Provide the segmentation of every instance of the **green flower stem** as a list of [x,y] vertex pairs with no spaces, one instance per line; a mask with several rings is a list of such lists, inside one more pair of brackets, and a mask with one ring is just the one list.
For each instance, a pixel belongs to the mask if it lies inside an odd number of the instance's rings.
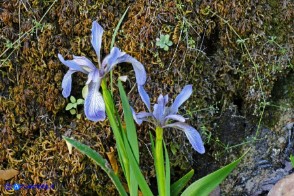
[[163,146],[163,128],[159,127],[156,127],[156,134],[155,153],[155,166],[157,178],[158,190],[159,196],[165,196],[166,191],[165,188],[165,178],[164,165]]

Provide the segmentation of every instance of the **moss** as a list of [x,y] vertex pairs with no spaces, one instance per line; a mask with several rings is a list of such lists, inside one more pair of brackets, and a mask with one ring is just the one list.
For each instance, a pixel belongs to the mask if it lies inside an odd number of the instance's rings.
[[[125,2],[108,0],[92,1],[62,1],[55,4],[45,17],[40,27],[27,35],[13,53],[8,57],[11,49],[1,58],[8,58],[4,66],[0,64],[0,140],[0,156],[1,170],[5,167],[14,167],[20,170],[22,175],[11,181],[29,183],[45,181],[55,183],[57,193],[81,193],[85,190],[102,195],[107,192],[115,194],[114,188],[106,176],[86,158],[75,151],[73,157],[67,154],[65,143],[61,140],[61,136],[69,132],[78,139],[90,145],[103,154],[115,144],[107,121],[95,124],[83,119],[77,120],[64,110],[67,100],[61,96],[61,80],[67,69],[57,58],[58,52],[69,58],[73,55],[84,55],[96,61],[96,55],[91,45],[89,36],[92,21],[97,19],[104,28],[102,55],[108,54],[113,30],[127,6],[130,8],[116,39],[116,45],[145,64],[148,75],[146,88],[153,100],[161,93],[168,93],[174,98],[185,84],[193,84],[194,94],[179,112],[190,119],[189,123],[199,130],[204,125],[214,141],[231,142],[230,138],[222,137],[216,133],[216,125],[221,125],[222,116],[233,104],[241,117],[255,119],[260,113],[259,108],[263,95],[266,101],[278,94],[287,95],[292,109],[294,100],[292,78],[280,84],[281,78],[292,73],[289,62],[293,62],[293,41],[288,33],[292,31],[293,2],[261,1],[241,1],[237,3],[228,0],[214,1],[172,1],[151,2],[142,0]],[[6,40],[13,42],[18,39],[18,34],[30,30],[45,13],[52,2],[35,0],[28,1],[27,7],[15,0],[2,2],[1,6],[0,39],[0,52],[6,49]],[[167,131],[166,142],[172,144],[181,144],[175,155],[171,155],[174,176],[178,176],[189,170],[192,163],[200,177],[211,171],[219,164],[213,160],[222,149],[215,143],[207,144],[207,155],[201,156],[193,153],[187,140],[177,132]],[[147,149],[142,145],[141,165],[146,178],[154,183],[154,169],[149,167],[153,163]],[[160,33],[171,34],[173,45],[168,52],[158,49],[155,44],[156,40]],[[85,82],[85,76],[75,73],[72,93],[78,97]],[[134,75],[127,66],[118,66],[114,72],[115,78],[121,73],[127,73],[131,79],[128,88],[132,88],[134,84]],[[138,134],[144,143],[149,143],[148,126],[139,129]],[[131,101],[140,111],[144,108],[135,91],[130,94]],[[248,48],[250,56],[239,42],[246,39],[245,43]],[[199,165],[206,164],[208,160],[213,165],[209,168]],[[275,42],[271,42],[269,36],[276,36]],[[270,111],[265,117],[271,120]],[[254,68],[250,55],[255,63]],[[235,34],[230,25],[240,37]],[[260,88],[260,80],[262,85],[262,92]],[[224,121],[232,118],[228,116]],[[21,15],[19,20],[19,7]],[[278,92],[283,89],[283,93]]]

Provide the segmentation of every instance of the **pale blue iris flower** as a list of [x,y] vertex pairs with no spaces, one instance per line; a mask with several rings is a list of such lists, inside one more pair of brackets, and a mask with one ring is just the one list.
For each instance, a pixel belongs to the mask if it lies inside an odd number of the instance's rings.
[[[196,129],[185,123],[185,118],[181,115],[177,114],[178,112],[178,108],[189,98],[192,93],[192,85],[186,85],[181,92],[176,98],[174,102],[170,107],[166,107],[168,100],[168,95],[160,95],[157,101],[157,104],[154,104],[153,109],[153,113],[151,110],[150,99],[143,86],[138,86],[139,93],[143,101],[147,107],[149,112],[140,112],[136,114],[133,109],[133,116],[135,121],[140,125],[143,121],[147,121],[152,123],[159,127],[165,128],[170,127],[182,130],[186,135],[193,148],[199,153],[201,154],[205,153],[205,149],[200,135]],[[171,119],[174,123],[169,123]]]
[[92,24],[92,28],[91,43],[97,55],[98,59],[98,69],[90,60],[83,56],[73,56],[73,60],[65,60],[61,54],[58,54],[58,57],[61,62],[69,68],[63,79],[62,84],[63,91],[62,92],[63,96],[67,98],[70,95],[72,83],[72,74],[76,72],[80,72],[84,73],[88,75],[88,79],[86,83],[88,86],[88,94],[85,100],[84,107],[85,113],[87,118],[92,121],[103,121],[105,118],[105,104],[102,96],[99,90],[101,83],[103,77],[114,68],[115,65],[124,62],[131,63],[135,72],[136,79],[137,85],[144,85],[146,78],[146,73],[143,65],[138,61],[134,58],[124,52],[121,52],[119,48],[113,47],[110,53],[101,61],[100,53],[103,31],[103,29],[95,20]]

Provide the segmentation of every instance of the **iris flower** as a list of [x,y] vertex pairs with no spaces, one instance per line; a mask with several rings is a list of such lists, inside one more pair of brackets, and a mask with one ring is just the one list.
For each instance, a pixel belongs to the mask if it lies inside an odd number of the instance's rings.
[[138,61],[134,58],[124,52],[121,52],[119,48],[113,47],[110,53],[101,61],[100,53],[101,45],[102,41],[103,29],[95,20],[92,24],[92,28],[91,43],[97,55],[98,59],[98,68],[87,58],[83,56],[73,56],[73,60],[65,60],[61,54],[58,54],[58,57],[61,62],[69,68],[63,79],[62,84],[63,91],[61,92],[66,99],[70,95],[72,83],[72,74],[76,72],[80,72],[84,73],[88,75],[88,79],[86,83],[88,86],[88,94],[85,99],[84,108],[86,116],[89,120],[94,121],[103,121],[105,118],[105,104],[102,96],[99,90],[102,80],[108,72],[110,72],[117,64],[125,62],[131,63],[135,72],[136,79],[137,85],[144,85],[146,78],[146,73],[143,65]]
[[[140,112],[136,114],[133,110],[133,116],[135,121],[140,125],[144,121],[152,122],[155,126],[163,128],[169,127],[178,129],[184,131],[184,132],[192,146],[197,152],[201,154],[205,153],[205,149],[202,140],[198,131],[189,125],[185,123],[185,118],[181,115],[178,114],[178,108],[189,98],[192,93],[192,85],[186,85],[180,93],[176,98],[173,104],[169,107],[165,106],[168,102],[168,95],[161,95],[158,97],[157,104],[154,104],[153,109],[153,113],[151,110],[150,99],[143,86],[138,86],[139,93],[143,101],[147,107],[149,112]],[[174,123],[169,123],[171,119]]]

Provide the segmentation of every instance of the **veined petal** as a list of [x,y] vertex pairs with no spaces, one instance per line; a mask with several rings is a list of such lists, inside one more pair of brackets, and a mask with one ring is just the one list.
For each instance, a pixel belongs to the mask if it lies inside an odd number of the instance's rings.
[[152,114],[147,112],[140,112],[136,114],[133,108],[131,107],[133,117],[135,121],[138,125],[141,125],[143,121],[147,121],[148,117],[151,116],[152,116]]
[[185,122],[185,118],[183,116],[175,114],[172,114],[167,116],[166,115],[165,120],[171,119],[174,120],[181,122]]
[[92,81],[95,83],[99,82],[100,83],[101,83],[102,77],[100,75],[99,70],[95,68],[93,71],[88,74],[88,79],[86,83],[87,85]]
[[65,98],[66,98],[70,95],[72,84],[72,74],[76,72],[75,70],[72,70],[70,68],[64,76],[62,82],[62,86],[63,90],[62,93]]
[[91,38],[91,43],[96,53],[98,59],[99,65],[101,61],[100,56],[100,52],[102,40],[103,31],[104,31],[102,27],[95,21],[92,24],[92,30],[91,28],[92,33]]
[[104,58],[102,63],[102,67],[105,71],[105,73],[107,73],[111,70],[112,70],[115,65],[119,63],[117,63],[118,58],[126,54],[125,52],[121,52],[119,48],[115,47],[114,46],[111,50],[110,54],[109,54]]
[[166,125],[162,128],[169,127],[171,127],[179,129],[185,132],[186,135],[189,141],[192,145],[192,146],[198,153],[203,154],[205,153],[205,149],[203,143],[203,142],[200,135],[197,130],[185,123],[181,122],[176,122],[178,123],[174,123]]
[[83,56],[73,56],[73,62],[75,62],[80,66],[87,72],[90,72],[94,70],[95,69],[97,69],[93,63],[87,58]]
[[129,55],[126,54],[118,59],[118,63],[126,62],[131,63],[135,72],[136,81],[138,85],[144,85],[146,81],[146,72],[144,66],[137,60]]
[[90,120],[95,122],[97,121],[101,121],[105,120],[105,104],[102,96],[100,92],[99,91],[101,81],[97,81],[99,82],[90,82],[88,88],[88,94],[85,100],[84,106],[86,117]]
[[[116,51],[114,53],[113,51],[113,56],[107,56],[105,61],[104,59],[102,64],[105,66],[107,63],[107,65],[105,69],[107,73],[108,72],[113,69],[113,67],[117,64],[125,62],[127,63],[131,63],[135,72],[136,80],[137,84],[140,85],[144,85],[146,81],[146,72],[143,65],[138,61],[134,58],[127,54],[123,52],[120,52],[119,49],[112,49]],[[115,57],[117,59],[114,61]],[[110,58],[111,60],[111,61],[109,60]],[[111,64],[108,63],[111,62]],[[110,53],[109,55],[111,55]]]
[[154,117],[162,124],[164,119],[164,98],[162,94],[158,97],[158,101],[157,99],[158,103],[156,104],[154,104],[154,108],[153,113]]
[[164,106],[166,106],[166,104],[167,104],[169,99],[168,95],[165,95],[164,98]]
[[150,101],[149,95],[148,95],[143,86],[139,85],[138,86],[138,90],[140,97],[141,95],[142,100],[148,109],[149,112],[151,112]]
[[192,85],[186,85],[182,90],[178,96],[176,98],[173,104],[171,105],[170,110],[170,114],[176,114],[178,112],[178,108],[191,96],[192,92]]
[[60,54],[58,54],[58,57],[61,62],[72,70],[77,71],[84,72],[82,73],[87,73],[82,67],[73,60],[64,60],[63,56]]

